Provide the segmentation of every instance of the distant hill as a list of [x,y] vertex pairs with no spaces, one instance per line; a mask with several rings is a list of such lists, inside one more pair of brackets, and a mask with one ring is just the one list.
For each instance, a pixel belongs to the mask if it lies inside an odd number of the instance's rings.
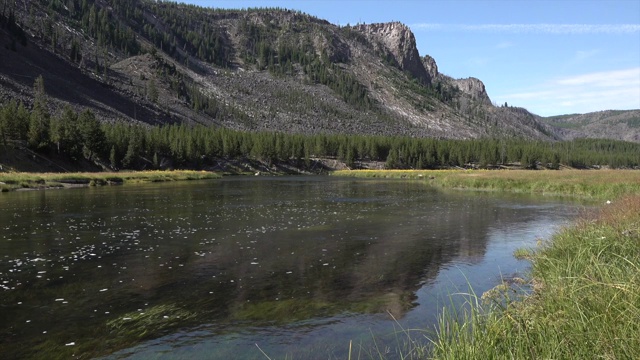
[[[100,121],[154,124],[208,124],[240,130],[262,130],[308,134],[326,133],[333,134],[399,135],[457,139],[489,137],[513,137],[543,140],[558,140],[596,134],[600,122],[590,121],[590,127],[567,129],[573,122],[559,118],[541,118],[519,107],[494,107],[479,78],[455,79],[439,73],[435,59],[417,51],[414,34],[406,25],[397,22],[348,26],[338,26],[304,13],[278,8],[235,10],[213,9],[161,1],[135,0],[18,0],[3,3],[0,20],[0,103],[16,98],[28,105],[33,103],[33,83],[42,74],[51,113],[56,114],[66,103],[78,110],[88,108],[95,112]],[[623,134],[612,130],[601,134],[618,139]],[[637,122],[637,118],[628,118],[630,130]]]
[[552,126],[562,129],[563,138],[569,139],[585,137],[590,138],[603,138],[636,142],[640,142],[640,110],[609,110],[584,114],[573,114],[556,116],[541,118],[541,120]]

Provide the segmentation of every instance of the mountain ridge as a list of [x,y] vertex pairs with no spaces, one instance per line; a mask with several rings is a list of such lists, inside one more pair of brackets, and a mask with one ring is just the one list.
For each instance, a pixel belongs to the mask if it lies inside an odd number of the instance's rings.
[[[78,109],[90,108],[103,121],[154,124],[184,123],[213,125],[248,131],[276,131],[305,134],[326,133],[426,137],[460,139],[487,137],[518,137],[543,140],[558,140],[583,136],[580,131],[559,128],[522,108],[493,106],[481,80],[475,78],[455,79],[439,73],[435,59],[418,53],[414,35],[408,26],[397,22],[359,25],[341,27],[297,11],[282,9],[221,10],[167,2],[113,0],[79,1],[34,1],[18,0],[2,10],[3,25],[0,34],[0,102],[17,99],[29,104],[34,101],[31,88],[36,76],[43,75],[52,114],[57,113],[67,103]],[[607,133],[613,139],[619,133]]]

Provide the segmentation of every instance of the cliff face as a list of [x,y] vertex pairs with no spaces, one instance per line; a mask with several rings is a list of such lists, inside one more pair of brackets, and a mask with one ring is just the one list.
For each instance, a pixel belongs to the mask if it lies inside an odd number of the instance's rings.
[[361,25],[353,27],[364,34],[374,45],[378,51],[386,55],[387,59],[394,61],[399,68],[410,73],[424,84],[431,84],[431,77],[424,67],[417,49],[416,42],[414,35],[407,25],[397,22],[381,23]]
[[429,75],[431,79],[436,79],[439,75],[438,71],[438,67],[436,62],[434,58],[428,55],[425,55],[422,59],[422,63],[425,69]]
[[453,84],[454,84],[464,93],[470,96],[473,100],[481,102],[490,105],[491,101],[486,91],[484,83],[480,80],[471,76],[470,78],[460,79],[452,79]]
[[433,79],[444,82],[455,87],[468,97],[473,101],[488,105],[491,105],[491,101],[486,91],[484,83],[480,80],[474,77],[455,79],[439,73],[437,64],[434,58],[426,54],[421,60],[424,67],[428,73],[431,79]]

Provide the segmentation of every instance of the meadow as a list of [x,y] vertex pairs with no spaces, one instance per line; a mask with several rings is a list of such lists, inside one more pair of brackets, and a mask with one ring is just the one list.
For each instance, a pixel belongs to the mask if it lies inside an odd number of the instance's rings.
[[640,171],[634,170],[500,170],[361,170],[349,171],[343,170],[332,172],[333,176],[368,178],[413,179],[423,179],[431,185],[444,188],[483,191],[493,191],[571,196],[600,199],[613,199],[632,194],[640,194]]

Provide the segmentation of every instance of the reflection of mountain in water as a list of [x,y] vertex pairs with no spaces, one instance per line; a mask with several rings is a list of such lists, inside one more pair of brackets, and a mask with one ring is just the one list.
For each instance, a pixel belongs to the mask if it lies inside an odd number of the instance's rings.
[[[392,186],[371,182],[357,183],[337,182],[329,185],[310,183],[301,190],[305,199],[321,196],[324,200],[323,208],[306,208],[294,198],[276,196],[283,201],[267,205],[247,218],[259,229],[263,218],[265,224],[277,223],[284,218],[295,218],[296,210],[316,216],[326,215],[326,222],[308,228],[278,230],[249,236],[248,248],[240,246],[238,238],[216,245],[214,257],[205,257],[194,265],[205,277],[216,271],[224,274],[223,280],[214,285],[213,293],[225,294],[218,304],[227,308],[226,315],[232,319],[271,322],[285,322],[329,315],[342,312],[381,313],[389,310],[396,316],[401,316],[411,307],[417,290],[436,276],[442,267],[453,261],[471,263],[481,260],[486,249],[489,228],[529,220],[522,212],[499,206],[490,198],[465,195],[444,195],[417,184],[396,184]],[[259,187],[251,187],[254,196],[272,199],[274,189],[270,187],[263,193]],[[284,183],[280,192],[298,186]]]

